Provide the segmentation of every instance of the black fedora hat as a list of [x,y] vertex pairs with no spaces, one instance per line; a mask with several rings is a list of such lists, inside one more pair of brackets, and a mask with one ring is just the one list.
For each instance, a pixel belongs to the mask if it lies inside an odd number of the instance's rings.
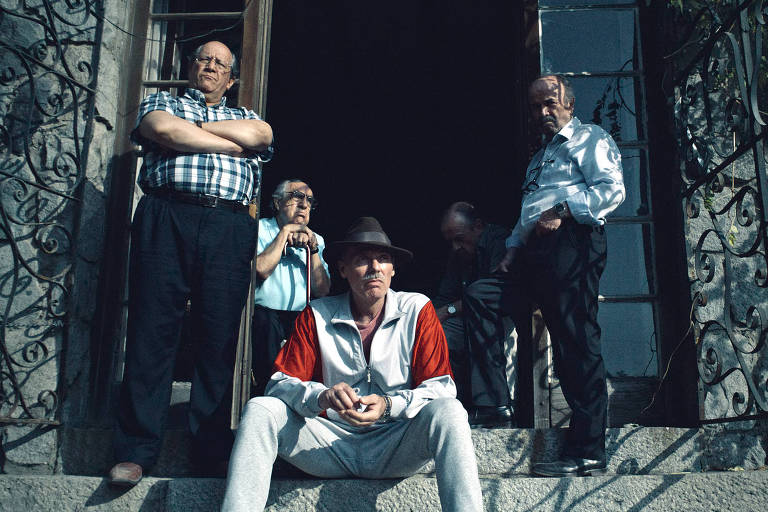
[[393,245],[381,226],[378,220],[373,217],[359,217],[350,227],[342,240],[329,243],[326,247],[324,252],[324,256],[327,261],[332,262],[338,260],[341,256],[346,248],[354,246],[366,246],[376,248],[384,248],[393,255],[396,260],[400,263],[406,263],[412,259],[413,255],[411,251],[397,247]]

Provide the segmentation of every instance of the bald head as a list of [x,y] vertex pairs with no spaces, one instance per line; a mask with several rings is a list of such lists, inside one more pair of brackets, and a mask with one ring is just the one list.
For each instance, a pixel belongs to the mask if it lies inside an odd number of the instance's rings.
[[218,104],[225,93],[235,83],[233,71],[236,62],[233,54],[227,46],[217,41],[211,41],[199,47],[193,54],[188,74],[190,87],[200,90],[205,96],[207,104],[211,105]]
[[470,256],[475,253],[478,241],[484,229],[484,222],[477,215],[473,205],[466,202],[455,202],[444,213],[441,224],[441,231],[446,241],[450,243],[453,250],[460,252],[465,256]]

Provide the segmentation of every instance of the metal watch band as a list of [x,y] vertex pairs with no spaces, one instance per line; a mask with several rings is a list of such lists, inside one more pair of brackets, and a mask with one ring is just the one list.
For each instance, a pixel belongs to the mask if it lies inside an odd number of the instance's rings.
[[392,399],[387,395],[383,395],[384,400],[385,398],[386,405],[385,410],[381,417],[379,421],[385,422],[389,420],[391,415]]

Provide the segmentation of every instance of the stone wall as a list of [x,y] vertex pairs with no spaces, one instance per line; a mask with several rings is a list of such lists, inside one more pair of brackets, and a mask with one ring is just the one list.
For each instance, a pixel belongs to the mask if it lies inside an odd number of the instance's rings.
[[85,415],[89,382],[91,324],[96,306],[97,288],[102,261],[106,206],[116,125],[121,114],[118,107],[120,77],[127,40],[126,34],[114,26],[127,27],[133,3],[122,0],[91,1],[75,0],[2,0],[0,14],[0,188],[2,203],[0,246],[0,342],[3,352],[0,362],[0,467],[0,473],[53,473],[61,469],[58,453],[61,424],[79,423]]

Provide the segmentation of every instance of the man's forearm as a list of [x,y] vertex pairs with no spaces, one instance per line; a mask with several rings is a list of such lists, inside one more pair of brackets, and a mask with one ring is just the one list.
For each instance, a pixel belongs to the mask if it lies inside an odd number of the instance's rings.
[[[461,315],[463,311],[463,304],[461,299],[458,299],[436,309],[437,318],[442,322],[451,317]],[[448,313],[448,306],[452,304],[455,308],[455,312],[452,314]]]
[[269,277],[279,263],[282,256],[283,249],[285,245],[285,236],[282,231],[278,235],[262,252],[257,255],[256,262],[256,272],[260,279],[265,280]]
[[202,129],[219,137],[226,139],[235,143],[242,147],[252,151],[261,151],[267,149],[272,142],[273,138],[272,130],[269,124],[263,121],[255,119],[242,119],[238,120],[227,120],[210,122],[202,124]]
[[239,156],[243,151],[243,147],[232,141],[199,128],[194,124],[163,111],[154,111],[145,115],[139,126],[139,131],[142,136],[167,148],[186,153],[218,153]]
[[312,272],[311,270],[311,286],[312,296],[317,297],[321,297],[327,295],[330,290],[330,279],[318,254],[313,254],[311,257]]
[[282,372],[276,372],[270,380],[265,391],[265,395],[269,396],[273,396],[282,400],[294,411],[300,415],[306,417],[316,417],[322,410],[319,404],[319,397],[327,388],[323,383],[312,381],[302,381],[298,378],[292,377]]

